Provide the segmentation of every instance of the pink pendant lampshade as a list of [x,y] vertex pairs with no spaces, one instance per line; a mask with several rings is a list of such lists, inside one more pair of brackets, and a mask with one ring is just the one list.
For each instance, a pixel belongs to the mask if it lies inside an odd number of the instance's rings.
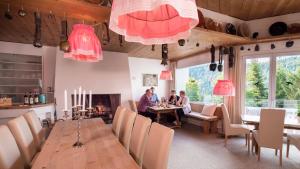
[[164,70],[166,71],[162,71],[160,75],[160,80],[172,80],[172,72],[168,70]]
[[71,33],[68,39],[68,40],[70,47],[70,52],[64,54],[64,57],[67,58],[73,59],[78,61],[95,62],[96,62],[103,59],[101,45],[99,40],[95,34],[94,32],[94,28],[92,26],[81,24],[75,24]]
[[235,89],[233,83],[229,80],[218,80],[216,85],[215,86],[213,90],[213,94],[215,95],[226,96],[235,96]]
[[198,24],[198,20],[197,7],[194,0],[114,0],[113,2],[109,26],[111,30],[119,34],[124,35],[126,41],[135,42],[139,42],[146,45],[153,44],[157,44],[174,43],[181,39],[185,39],[190,35],[190,30]]

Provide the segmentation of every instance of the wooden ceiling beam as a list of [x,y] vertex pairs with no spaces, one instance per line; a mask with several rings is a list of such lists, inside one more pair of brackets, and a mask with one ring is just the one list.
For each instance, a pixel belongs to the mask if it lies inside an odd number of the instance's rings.
[[111,8],[98,5],[86,2],[82,0],[26,0],[22,0],[24,1],[16,0],[2,0],[1,2],[0,0],[0,5],[5,7],[9,4],[12,9],[20,9],[22,4],[21,3],[22,1],[25,11],[30,12],[34,12],[38,10],[39,12],[49,14],[50,10],[55,16],[64,17],[85,21],[97,22],[101,22],[108,21],[110,16],[110,12]]

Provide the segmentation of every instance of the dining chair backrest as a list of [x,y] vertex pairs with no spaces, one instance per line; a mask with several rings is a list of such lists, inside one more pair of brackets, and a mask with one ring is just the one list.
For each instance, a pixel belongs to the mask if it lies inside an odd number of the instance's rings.
[[122,121],[119,136],[119,141],[121,142],[128,152],[129,152],[130,140],[134,123],[137,113],[127,109],[124,112],[124,116]]
[[130,153],[137,163],[141,166],[146,142],[149,131],[151,124],[151,119],[140,115],[137,115],[135,120],[131,136],[130,143]]
[[8,122],[8,126],[12,133],[15,139],[23,157],[25,161],[25,165],[30,166],[32,160],[34,156],[37,152],[37,147],[34,141],[33,136],[31,132],[30,128],[27,123],[24,117],[23,116],[19,116]]
[[112,129],[114,133],[118,138],[119,136],[120,130],[122,121],[124,116],[124,112],[126,109],[126,108],[122,106],[118,106],[118,107],[115,113],[112,124]]
[[167,169],[169,156],[170,149],[172,142],[174,134],[174,130],[156,123],[152,123],[146,145],[143,159],[142,168],[145,169]]
[[223,115],[223,122],[224,130],[225,134],[229,132],[228,131],[230,130],[230,123],[231,125],[230,120],[229,113],[227,108],[225,104],[221,104],[222,111]]
[[0,127],[0,168],[3,169],[24,169],[24,162],[14,137],[8,127],[4,125],[3,125],[1,126]]
[[259,132],[259,140],[260,146],[270,148],[275,148],[279,149],[282,147],[283,141],[284,120],[285,118],[285,110],[283,109],[261,109],[260,115]]
[[135,101],[133,100],[129,100],[130,106],[132,111],[137,112],[138,112],[137,107],[137,105]]
[[34,111],[29,111],[23,115],[29,125],[31,131],[36,145],[37,145],[39,150],[41,150],[41,147],[45,139],[45,133],[41,123],[38,117]]

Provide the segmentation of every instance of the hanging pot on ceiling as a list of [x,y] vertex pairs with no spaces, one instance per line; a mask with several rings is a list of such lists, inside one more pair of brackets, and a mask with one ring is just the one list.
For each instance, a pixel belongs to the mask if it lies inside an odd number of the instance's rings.
[[22,8],[18,11],[18,15],[22,17],[26,16],[27,12],[24,10],[23,3],[21,7]]
[[162,60],[161,65],[165,65],[163,66],[168,65],[168,45],[166,44],[162,44]]
[[60,50],[64,52],[70,52],[70,45],[68,41],[68,27],[67,20],[62,20],[61,23],[61,30],[60,45]]
[[109,43],[110,42],[110,38],[108,24],[109,23],[105,22],[102,24],[102,36],[101,37],[103,45],[105,45]]
[[185,39],[179,39],[178,42],[179,46],[184,46],[185,44]]
[[210,71],[215,71],[217,67],[217,64],[215,62],[215,49],[214,45],[212,45],[210,50],[211,54],[211,63],[209,67]]
[[35,22],[35,32],[33,44],[34,46],[39,48],[43,46],[42,44],[41,37],[42,37],[41,32],[41,17],[40,13],[36,12],[34,12]]
[[218,71],[221,72],[223,71],[223,48],[221,45],[219,48],[219,63],[217,67]]
[[234,48],[233,47],[229,47],[229,56],[228,54],[229,62],[229,68],[232,68],[234,65],[234,58],[235,60],[234,52]]
[[4,14],[5,18],[9,19],[10,20],[14,19],[13,18],[10,11],[10,6],[8,3],[8,6],[6,7],[8,7]]

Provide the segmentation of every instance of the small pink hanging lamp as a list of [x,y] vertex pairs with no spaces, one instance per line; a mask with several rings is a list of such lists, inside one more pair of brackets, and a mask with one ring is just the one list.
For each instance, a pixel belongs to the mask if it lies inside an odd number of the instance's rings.
[[64,57],[79,61],[92,62],[96,62],[103,59],[102,50],[100,42],[98,38],[95,34],[94,32],[94,28],[91,26],[83,24],[75,24],[71,33],[68,39],[68,40],[70,47],[70,52],[64,54]]
[[139,42],[146,45],[153,44],[157,44],[174,43],[181,39],[186,39],[190,34],[191,29],[195,27],[198,23],[198,17],[197,8],[195,0],[114,0],[113,2],[110,20],[109,28],[113,31],[117,33],[125,36],[125,40],[131,42]]
[[172,72],[169,70],[165,70],[161,72],[160,76],[160,80],[173,80],[172,76]]
[[224,96],[235,96],[235,88],[233,84],[230,80],[218,80],[216,85],[215,86],[213,90],[213,94],[215,95]]

